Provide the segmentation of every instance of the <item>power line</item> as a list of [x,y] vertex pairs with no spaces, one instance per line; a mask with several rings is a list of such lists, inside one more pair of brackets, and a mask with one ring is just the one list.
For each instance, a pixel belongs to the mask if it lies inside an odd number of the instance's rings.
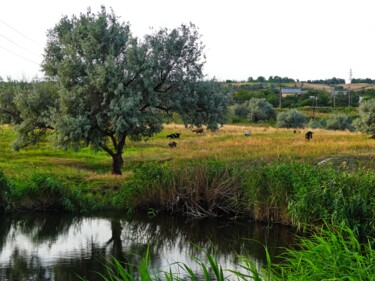
[[13,44],[26,51],[33,55],[38,57],[41,58],[41,56],[25,48],[12,40],[5,36],[1,34],[0,33],[0,37],[2,37],[7,40]]
[[25,60],[35,64],[38,65],[39,65],[41,64],[34,61],[29,59],[17,54],[12,51],[11,51],[8,49],[1,46],[0,47],[0,48],[12,54]]
[[14,28],[2,20],[0,18],[0,22],[8,27],[19,34],[35,44],[36,44],[40,46],[41,45],[26,35]]

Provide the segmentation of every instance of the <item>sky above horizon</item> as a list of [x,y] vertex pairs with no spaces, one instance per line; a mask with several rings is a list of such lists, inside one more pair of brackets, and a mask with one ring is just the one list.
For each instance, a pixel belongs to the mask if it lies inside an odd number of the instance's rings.
[[235,0],[231,1],[177,0],[117,0],[76,0],[52,1],[38,0],[30,1],[13,0],[4,2],[0,11],[0,77],[5,79],[9,76],[18,80],[30,80],[36,76],[40,78],[44,76],[40,66],[47,40],[47,30],[53,28],[63,16],[78,15],[89,7],[96,13],[103,4],[109,11],[111,7],[122,22],[129,22],[133,36],[141,37],[151,32],[151,27],[156,29],[166,27],[171,29],[190,22],[194,23],[199,29],[205,49],[206,61],[204,71],[208,78],[215,77],[219,80],[247,80],[249,76],[255,78],[260,77],[279,76],[302,80],[326,79],[336,77],[348,80],[351,68],[354,78],[375,78],[375,2],[371,0],[317,0],[313,1],[299,0]]

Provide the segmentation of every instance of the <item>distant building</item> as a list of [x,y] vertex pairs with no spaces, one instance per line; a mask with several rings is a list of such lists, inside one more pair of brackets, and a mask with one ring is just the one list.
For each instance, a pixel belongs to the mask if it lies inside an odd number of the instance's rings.
[[301,95],[302,93],[301,89],[295,88],[284,88],[280,90],[282,91],[281,92],[282,96],[297,95]]

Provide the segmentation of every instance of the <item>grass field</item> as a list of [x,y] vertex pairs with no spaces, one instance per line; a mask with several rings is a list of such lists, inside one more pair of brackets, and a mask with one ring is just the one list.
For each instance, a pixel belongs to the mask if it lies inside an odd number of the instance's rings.
[[[24,149],[19,152],[11,150],[11,143],[14,138],[14,132],[9,128],[3,126],[3,134],[0,138],[0,167],[7,176],[23,181],[36,172],[56,174],[60,177],[76,183],[92,184],[94,187],[102,184],[109,185],[118,185],[128,174],[133,166],[142,163],[152,161],[169,161],[177,163],[188,160],[223,160],[227,161],[240,160],[251,161],[259,163],[268,163],[280,160],[291,160],[316,164],[325,159],[332,158],[330,161],[356,168],[361,167],[370,169],[375,167],[375,141],[365,134],[342,131],[331,131],[319,129],[314,129],[314,135],[312,140],[306,141],[303,134],[309,129],[298,129],[297,133],[293,133],[293,129],[284,129],[280,128],[226,125],[216,132],[207,131],[201,135],[193,133],[182,125],[168,124],[162,132],[146,141],[134,143],[128,141],[124,154],[125,169],[123,177],[114,176],[110,175],[111,159],[104,151],[94,152],[89,148],[85,148],[77,152],[69,151],[64,151],[55,147],[48,141]],[[181,139],[176,139],[177,147],[172,149],[168,146],[170,139],[166,139],[166,135],[174,132],[181,132]],[[243,136],[245,131],[251,131],[253,136],[247,137]]]

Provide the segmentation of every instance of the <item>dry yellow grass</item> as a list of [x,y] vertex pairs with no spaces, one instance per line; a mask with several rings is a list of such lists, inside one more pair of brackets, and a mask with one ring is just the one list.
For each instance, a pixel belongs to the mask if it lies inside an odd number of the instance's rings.
[[[164,126],[167,132],[178,132],[182,133],[181,138],[176,140],[177,144],[177,148],[172,149],[167,146],[170,140],[162,137],[154,138],[147,143],[147,146],[153,147],[146,151],[141,149],[139,153],[135,153],[130,156],[126,156],[127,160],[137,161],[141,159],[156,160],[171,159],[176,161],[189,159],[193,160],[202,159],[243,160],[258,160],[269,161],[285,159],[292,159],[302,161],[319,161],[323,159],[332,157],[364,159],[366,161],[375,161],[375,141],[371,139],[366,135],[345,131],[332,131],[320,129],[314,129],[314,135],[312,140],[307,141],[303,135],[310,129],[298,129],[295,134],[293,129],[274,128],[270,127],[269,128],[246,126],[226,125],[216,132],[205,131],[204,135],[198,135],[180,125],[173,124]],[[249,137],[244,136],[244,131],[251,131],[252,135]],[[134,146],[145,146],[141,143]]]

